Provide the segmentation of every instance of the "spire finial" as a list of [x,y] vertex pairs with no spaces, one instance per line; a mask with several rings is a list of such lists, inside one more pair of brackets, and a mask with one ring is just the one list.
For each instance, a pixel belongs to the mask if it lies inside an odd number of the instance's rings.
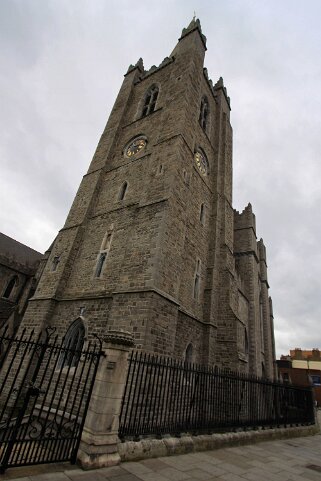
[[197,20],[196,19],[196,13],[194,9],[193,21]]

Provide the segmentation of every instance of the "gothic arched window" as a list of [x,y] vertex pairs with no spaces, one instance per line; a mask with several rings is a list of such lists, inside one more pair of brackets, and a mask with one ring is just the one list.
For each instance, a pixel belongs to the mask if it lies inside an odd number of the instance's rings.
[[147,91],[145,95],[144,105],[142,111],[142,117],[144,117],[150,114],[155,111],[157,98],[159,93],[159,89],[156,85],[152,85]]
[[193,345],[190,343],[187,347],[185,353],[185,362],[188,363],[192,363],[193,361]]
[[198,300],[199,296],[200,284],[201,264],[201,261],[198,259],[196,263],[195,275],[194,276],[193,294],[193,298],[197,300]]
[[14,289],[18,282],[18,278],[17,276],[13,276],[8,283],[4,292],[3,297],[9,299]]
[[208,124],[209,110],[209,106],[208,101],[206,97],[203,97],[201,103],[200,109],[199,122],[203,130],[206,131]]
[[78,364],[83,346],[85,338],[85,327],[83,322],[81,318],[78,318],[72,323],[67,332],[64,338],[63,344],[62,353],[59,360],[59,367],[74,367]]

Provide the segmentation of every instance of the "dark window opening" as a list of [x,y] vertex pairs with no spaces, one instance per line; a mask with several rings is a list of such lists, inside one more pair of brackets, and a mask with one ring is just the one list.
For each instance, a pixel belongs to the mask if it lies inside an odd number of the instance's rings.
[[321,376],[319,375],[311,375],[311,378],[313,385],[320,386],[321,384]]
[[200,213],[200,221],[203,226],[205,222],[205,207],[204,203],[201,204]]
[[57,270],[59,262],[60,262],[60,256],[56,256],[53,258],[52,265],[52,269],[51,269],[53,272]]
[[152,86],[148,91],[145,98],[144,106],[142,112],[142,117],[144,117],[150,114],[155,111],[157,99],[158,98],[159,90],[157,86]]
[[200,113],[199,118],[199,122],[203,130],[206,131],[208,122],[209,112],[209,108],[207,99],[204,97],[201,102]]
[[78,319],[72,323],[67,332],[63,342],[62,354],[61,355],[58,363],[60,368],[67,367],[73,367],[77,366],[81,356],[81,352],[83,348],[85,336],[85,328],[83,323],[81,319]]
[[128,186],[127,182],[124,182],[121,188],[119,195],[119,200],[124,200],[127,190]]
[[192,363],[193,361],[193,347],[191,343],[187,346],[185,353],[185,362],[188,363]]
[[95,275],[96,277],[100,277],[101,276],[105,261],[107,257],[107,252],[104,252],[100,253],[97,264]]
[[244,347],[245,355],[248,355],[249,351],[249,347],[247,331],[245,328],[244,335]]
[[200,277],[198,273],[196,273],[195,276],[194,280],[194,284],[193,295],[194,299],[198,299],[199,291]]
[[289,374],[285,372],[283,374],[282,372],[283,381],[286,383],[290,382],[289,381]]
[[15,277],[11,278],[7,285],[7,286],[3,295],[3,297],[9,299],[14,289],[14,288],[18,282],[18,280],[17,276],[13,276]]

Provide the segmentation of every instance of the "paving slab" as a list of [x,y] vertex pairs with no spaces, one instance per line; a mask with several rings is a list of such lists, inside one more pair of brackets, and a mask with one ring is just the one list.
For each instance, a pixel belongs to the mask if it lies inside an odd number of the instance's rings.
[[79,467],[64,463],[49,465],[29,466],[21,468],[9,468],[5,474],[0,476],[0,481],[213,481],[217,480],[234,481],[321,481],[321,434],[298,438],[262,442],[256,445],[248,445],[224,448],[212,451],[200,452],[150,459],[134,462],[122,463],[118,466],[89,471],[84,471]]

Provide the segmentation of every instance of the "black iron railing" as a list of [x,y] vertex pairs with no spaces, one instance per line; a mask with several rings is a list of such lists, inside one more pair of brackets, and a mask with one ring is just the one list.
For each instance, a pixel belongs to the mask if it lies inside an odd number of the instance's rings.
[[184,432],[200,433],[205,432],[212,432],[219,429],[252,428],[259,426],[277,427],[283,425],[314,423],[313,397],[311,388],[301,388],[216,368],[209,368],[155,356],[140,352],[132,352],[129,362],[129,368],[120,417],[120,438],[132,437],[136,439],[143,435],[177,434]]
[[0,474],[9,466],[16,466],[63,461],[76,462],[76,456],[101,353],[101,341],[89,342],[85,349],[77,349],[71,345],[71,341],[60,340],[54,334],[54,329],[49,328],[37,336],[33,330],[29,334],[24,330],[20,336],[10,336],[5,332],[0,335]]

